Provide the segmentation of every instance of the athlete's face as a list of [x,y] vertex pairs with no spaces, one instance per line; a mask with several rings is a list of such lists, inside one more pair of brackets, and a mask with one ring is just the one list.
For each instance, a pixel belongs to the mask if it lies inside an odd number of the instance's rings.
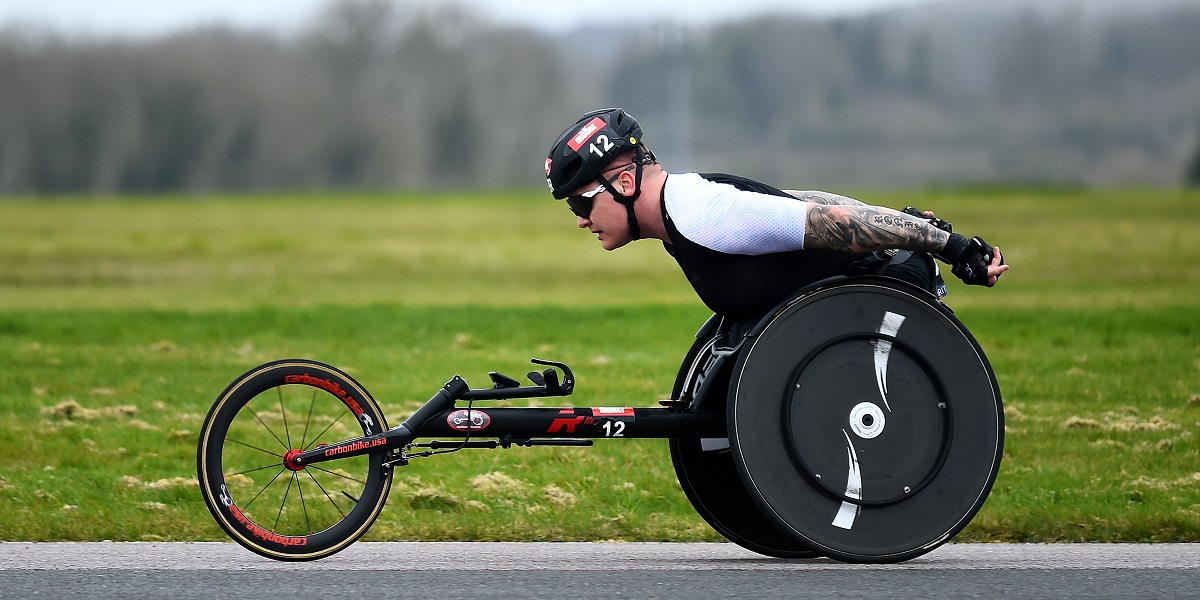
[[[587,229],[595,234],[606,250],[613,250],[633,241],[629,230],[627,209],[615,199],[607,188],[591,195],[591,208],[587,209],[586,195],[596,190],[596,184],[591,184],[575,191],[572,196],[571,207],[577,218],[578,227]],[[628,195],[633,190],[633,176],[628,167],[633,165],[628,165],[617,173],[614,183],[621,195]],[[611,170],[605,175],[613,177]]]

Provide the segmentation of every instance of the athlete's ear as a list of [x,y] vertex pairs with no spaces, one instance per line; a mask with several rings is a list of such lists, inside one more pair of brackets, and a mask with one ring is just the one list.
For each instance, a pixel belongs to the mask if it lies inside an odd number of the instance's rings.
[[636,177],[634,169],[627,169],[620,172],[616,180],[620,187],[620,193],[625,196],[633,195],[636,185]]

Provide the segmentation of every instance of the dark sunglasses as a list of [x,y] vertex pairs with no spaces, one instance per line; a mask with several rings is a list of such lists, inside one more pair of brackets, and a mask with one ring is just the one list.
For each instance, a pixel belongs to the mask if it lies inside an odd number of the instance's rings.
[[[572,213],[581,218],[588,219],[594,206],[595,196],[606,190],[606,186],[602,184],[595,188],[577,195],[567,197],[566,201]],[[634,162],[614,168],[610,169],[604,172],[615,170],[626,170],[635,166]]]
[[585,219],[589,218],[594,206],[594,199],[596,195],[602,192],[607,188],[603,185],[598,185],[597,187],[589,191],[573,196],[567,196],[566,201],[571,211],[577,216]]

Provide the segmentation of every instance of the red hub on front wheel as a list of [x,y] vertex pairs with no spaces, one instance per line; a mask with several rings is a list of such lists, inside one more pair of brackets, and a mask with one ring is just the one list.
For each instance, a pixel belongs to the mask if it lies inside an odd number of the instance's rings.
[[304,469],[306,465],[302,465],[295,462],[295,458],[303,452],[301,449],[292,449],[287,452],[284,457],[284,463],[285,467],[293,471],[299,471]]

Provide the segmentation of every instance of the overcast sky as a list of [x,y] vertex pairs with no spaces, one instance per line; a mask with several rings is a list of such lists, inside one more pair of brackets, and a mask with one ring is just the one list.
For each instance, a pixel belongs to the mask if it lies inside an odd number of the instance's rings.
[[[152,35],[214,22],[285,32],[311,20],[330,0],[0,0],[0,25],[19,24],[41,24],[66,32],[99,35]],[[622,12],[631,16],[662,17],[689,22],[706,22],[750,16],[770,11],[787,11],[821,16],[859,14],[882,8],[919,4],[929,0],[621,0],[604,5],[596,1],[552,0],[414,0],[420,4],[446,4],[451,2],[473,7],[501,22],[518,23],[545,29],[570,28],[600,14],[607,23]]]

